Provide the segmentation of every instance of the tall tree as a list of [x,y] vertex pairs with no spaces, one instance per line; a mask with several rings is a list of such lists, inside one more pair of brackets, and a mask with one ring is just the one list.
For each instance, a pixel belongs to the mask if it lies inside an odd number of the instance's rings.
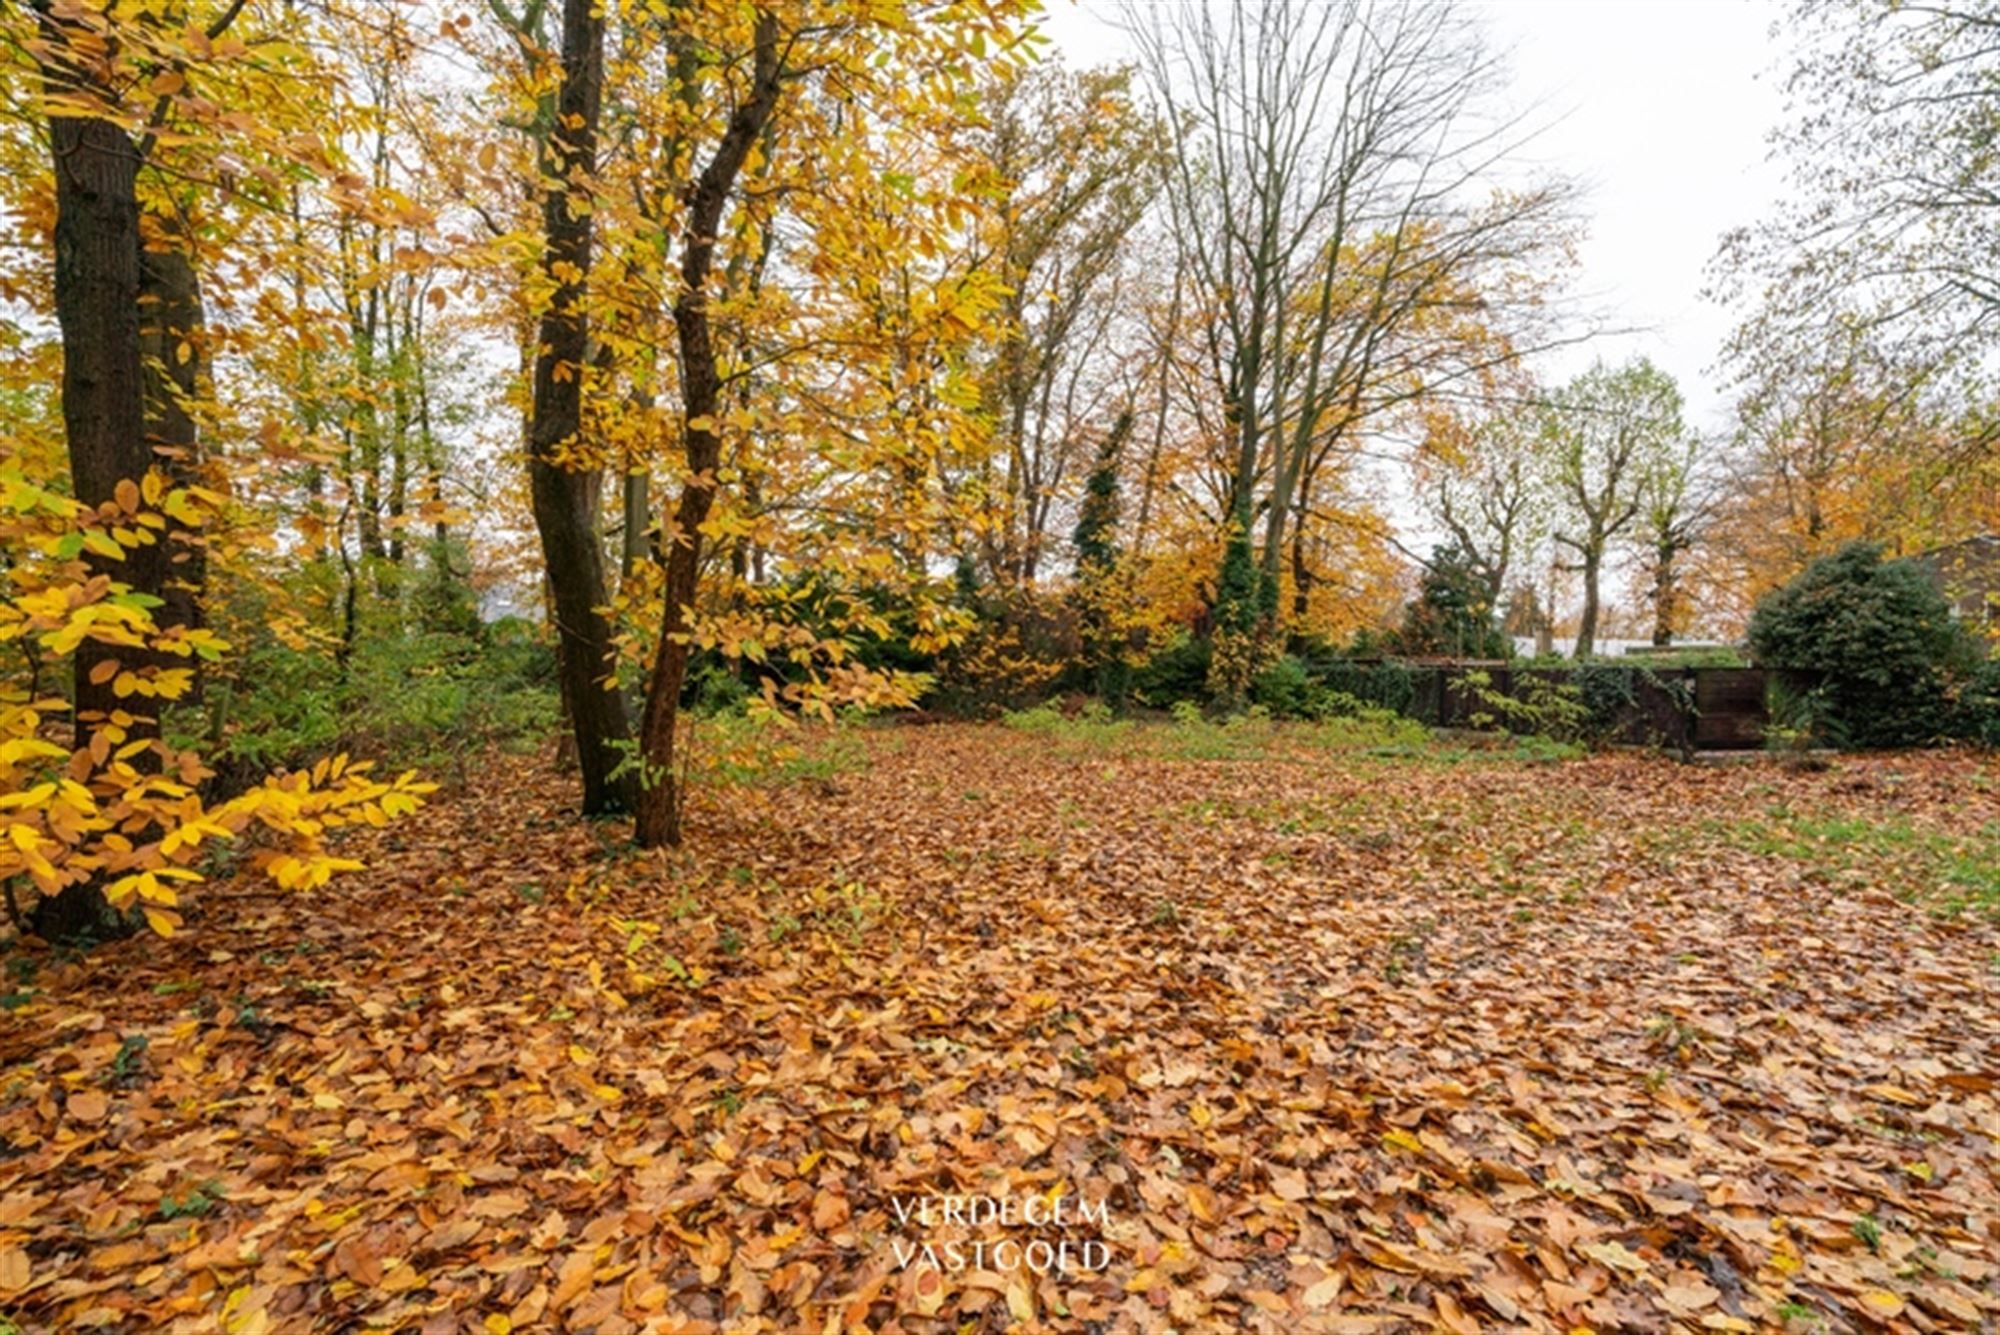
[[1996,417],[1949,366],[1908,358],[1922,351],[1883,327],[1850,314],[1809,328],[1792,328],[1764,314],[1746,323],[1729,344],[1729,361],[1737,376],[1736,428],[1727,459],[1727,484],[1695,564],[1731,619],[1741,622],[1761,598],[1787,582],[1810,562],[1856,539],[1874,539],[1905,555],[1991,530],[2000,520],[2000,457],[1980,442],[1991,439]]
[[1087,440],[1116,393],[1132,322],[1124,308],[1130,304],[1136,237],[1157,190],[1161,131],[1132,101],[1129,69],[1074,72],[1048,61],[999,77],[988,94],[987,127],[974,141],[1002,192],[993,210],[991,260],[1006,288],[1001,331],[985,387],[998,438],[984,526],[986,565],[996,580],[1031,583],[1044,564],[1052,519],[1088,463]]
[[1678,440],[1669,440],[1644,467],[1638,485],[1639,509],[1633,540],[1647,583],[1645,597],[1653,613],[1652,645],[1663,648],[1672,645],[1674,635],[1685,629],[1692,609],[1688,586],[1688,559],[1692,548],[1704,538],[1719,498],[1709,450],[1700,434],[1682,431]]
[[1122,577],[1118,532],[1121,517],[1120,474],[1121,457],[1136,421],[1131,408],[1122,409],[1098,448],[1082,498],[1072,540],[1076,559],[1073,600],[1077,608],[1084,662],[1092,672],[1094,690],[1101,698],[1116,700],[1124,693],[1126,672],[1122,643],[1131,620],[1129,582]]
[[544,273],[553,289],[540,321],[533,377],[533,409],[529,432],[530,478],[534,517],[543,550],[557,635],[563,693],[574,736],[586,815],[635,808],[639,791],[635,771],[621,768],[631,737],[623,696],[606,681],[614,663],[598,499],[601,476],[581,441],[585,379],[591,354],[588,301],[594,226],[593,190],[603,87],[604,10],[596,0],[564,0],[561,23],[561,75],[554,122],[542,142],[548,186],[543,206]]
[[[116,91],[106,83],[101,57],[111,36],[107,23],[87,10],[60,9],[52,3],[38,7],[42,45],[39,56],[50,109],[49,142],[56,185],[54,296],[64,353],[61,403],[75,498],[89,506],[113,503],[119,483],[133,486],[153,465],[146,434],[146,379],[140,303],[143,269],[137,181],[141,155],[122,123]],[[92,640],[78,647],[72,700],[79,750],[120,705],[111,683],[119,657],[130,652]],[[165,589],[165,550],[156,544],[121,558],[91,557],[101,575],[121,580],[142,596],[160,597]]]
[[[1465,306],[1477,281],[1557,235],[1565,192],[1555,184],[1497,197],[1481,183],[1518,142],[1517,127],[1478,115],[1501,70],[1466,13],[1451,5],[1379,0],[1218,5],[1184,0],[1126,9],[1141,53],[1141,68],[1172,134],[1165,192],[1180,261],[1188,276],[1205,377],[1218,408],[1225,537],[1213,603],[1217,632],[1236,640],[1268,640],[1278,614],[1286,535],[1309,514],[1318,468],[1380,408],[1385,385],[1413,386],[1427,317]],[[1219,695],[1239,696],[1257,655],[1231,647],[1212,656]],[[1517,357],[1525,344],[1502,339],[1486,344],[1493,359]],[[1462,363],[1453,374],[1432,368],[1431,385],[1470,373]],[[1505,308],[1488,293],[1489,317]]]
[[680,698],[691,648],[691,622],[700,567],[704,524],[713,504],[721,452],[722,371],[710,303],[710,281],[723,212],[732,200],[740,173],[777,107],[787,55],[776,16],[762,9],[755,16],[747,87],[689,193],[681,243],[680,292],[672,312],[678,344],[687,479],[675,508],[665,562],[663,602],[664,622],[649,680],[640,738],[646,780],[640,791],[634,839],[644,848],[681,842],[680,803],[672,769]]
[[1454,547],[1478,574],[1488,606],[1497,607],[1547,538],[1553,501],[1541,463],[1537,415],[1526,403],[1534,391],[1524,383],[1500,401],[1464,413],[1452,404],[1441,405],[1425,415],[1425,442],[1412,459],[1412,478],[1417,498],[1430,519],[1448,534]]
[[1804,331],[1837,316],[1853,315],[1912,345],[1910,361],[1975,371],[2000,332],[2000,255],[1992,242],[2000,223],[2000,165],[1991,149],[2000,128],[2000,6],[1989,0],[1907,4],[1896,0],[1797,0],[1784,30],[1798,55],[1784,86],[1792,118],[1772,134],[1773,151],[1789,163],[1794,188],[1766,220],[1726,237],[1719,259],[1720,295]]
[[1682,399],[1673,379],[1641,357],[1615,369],[1599,363],[1553,395],[1544,415],[1543,444],[1548,483],[1560,500],[1554,541],[1571,552],[1584,589],[1575,652],[1580,659],[1594,652],[1601,613],[1604,570],[1614,545],[1638,519],[1645,504],[1643,481],[1660,461],[1683,446]]

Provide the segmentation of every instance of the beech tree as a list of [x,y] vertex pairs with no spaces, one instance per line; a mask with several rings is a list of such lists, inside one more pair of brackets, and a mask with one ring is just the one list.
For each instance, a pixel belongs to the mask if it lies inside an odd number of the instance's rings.
[[586,365],[591,359],[588,285],[593,256],[596,149],[603,92],[605,10],[593,0],[564,0],[561,12],[561,75],[554,116],[541,141],[545,175],[553,183],[543,199],[543,271],[552,289],[541,317],[533,363],[533,406],[529,429],[529,464],[533,510],[546,564],[565,703],[573,731],[586,815],[634,808],[639,798],[635,773],[626,762],[631,735],[623,698],[608,679],[613,667],[611,626],[604,610],[609,600],[599,522],[599,476],[581,442]]
[[[11,579],[0,609],[0,641],[18,645],[30,659],[29,689],[0,692],[0,876],[15,925],[61,941],[125,928],[128,916],[165,935],[180,928],[179,887],[199,881],[200,846],[259,824],[281,837],[258,858],[283,887],[309,887],[357,864],[324,848],[324,832],[352,822],[378,823],[413,809],[431,786],[409,776],[381,782],[343,755],[213,802],[199,791],[210,772],[199,755],[164,739],[161,712],[193,697],[198,663],[220,661],[228,646],[201,623],[208,557],[204,532],[218,527],[231,505],[197,465],[203,345],[201,290],[188,215],[195,187],[172,188],[200,161],[265,166],[285,131],[239,115],[203,92],[269,87],[255,80],[286,69],[286,56],[240,73],[230,67],[249,47],[230,33],[246,6],[233,2],[207,21],[52,3],[34,8],[32,25],[9,46],[33,63],[46,125],[47,179],[50,301],[62,353],[60,461],[35,434],[12,425],[0,448],[0,537]],[[70,670],[68,699],[39,694],[44,662]],[[67,748],[48,740],[42,721],[64,711],[73,719]],[[321,159],[302,144],[281,159],[302,172]],[[18,887],[30,886],[36,899],[24,910]]]

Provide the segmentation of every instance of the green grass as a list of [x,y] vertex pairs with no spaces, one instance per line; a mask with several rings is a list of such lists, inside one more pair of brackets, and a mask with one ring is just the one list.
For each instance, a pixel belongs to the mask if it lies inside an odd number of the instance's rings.
[[1950,914],[1972,910],[2000,914],[2000,826],[1991,825],[1963,834],[1920,828],[1901,820],[1874,821],[1848,816],[1811,816],[1773,805],[1760,818],[1708,823],[1706,828],[1729,845],[1764,856],[1784,858],[1832,874],[1895,888],[1907,899]]
[[1212,720],[1191,707],[1177,708],[1171,720],[1161,721],[1114,717],[1101,706],[1089,706],[1073,717],[1046,703],[1027,710],[1009,712],[1002,717],[1003,727],[1056,743],[1066,755],[1138,754],[1157,759],[1231,762],[1272,760],[1291,748],[1322,752],[1403,756],[1423,753],[1431,748],[1431,733],[1421,724],[1383,710],[1366,709],[1357,714],[1316,721],[1281,721],[1253,713]]
[[801,724],[752,718],[741,714],[718,714],[698,719],[692,732],[696,763],[726,783],[765,787],[785,786],[809,781],[830,782],[839,775],[863,770],[869,765],[869,749],[858,724],[846,719],[832,725]]

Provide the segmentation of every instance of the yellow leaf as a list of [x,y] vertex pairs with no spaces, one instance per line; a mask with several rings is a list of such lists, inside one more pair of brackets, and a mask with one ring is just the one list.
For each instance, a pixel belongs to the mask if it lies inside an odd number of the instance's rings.
[[16,1293],[27,1288],[32,1278],[32,1266],[26,1251],[18,1247],[10,1247],[0,1250],[0,1293]]
[[1861,1294],[1861,1302],[1875,1312],[1886,1317],[1894,1317],[1902,1313],[1906,1305],[1904,1299],[1890,1291],[1882,1289],[1871,1289]]
[[1648,1267],[1644,1260],[1618,1242],[1599,1244],[1586,1244],[1577,1248],[1582,1254],[1613,1269],[1620,1269],[1642,1274]]
[[1006,1294],[1006,1301],[1010,1313],[1016,1321],[1024,1323],[1032,1322],[1035,1318],[1035,1306],[1032,1292],[1025,1280],[1017,1275],[1009,1284]]
[[56,783],[46,782],[24,791],[0,796],[0,809],[23,807],[36,807],[41,805],[56,792]]
[[1304,1306],[1310,1310],[1320,1310],[1330,1306],[1338,1295],[1344,1283],[1344,1275],[1338,1273],[1328,1276],[1307,1288],[1302,1299]]

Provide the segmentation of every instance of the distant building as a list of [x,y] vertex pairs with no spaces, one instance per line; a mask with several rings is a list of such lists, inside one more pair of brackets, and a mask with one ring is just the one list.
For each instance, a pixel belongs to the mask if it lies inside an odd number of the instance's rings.
[[[1678,640],[1664,649],[1654,646],[1650,639],[1634,639],[1614,637],[1599,637],[1596,643],[1596,654],[1600,657],[1626,657],[1643,658],[1648,655],[1671,654],[1703,650],[1721,650],[1731,647],[1715,640]],[[1516,654],[1523,657],[1553,654],[1563,657],[1573,656],[1575,644],[1574,635],[1552,637],[1551,642],[1544,644],[1535,636],[1516,635],[1511,637]]]
[[1958,617],[1987,638],[2000,636],[2000,534],[1987,533],[1920,553],[1911,559],[1925,568]]

